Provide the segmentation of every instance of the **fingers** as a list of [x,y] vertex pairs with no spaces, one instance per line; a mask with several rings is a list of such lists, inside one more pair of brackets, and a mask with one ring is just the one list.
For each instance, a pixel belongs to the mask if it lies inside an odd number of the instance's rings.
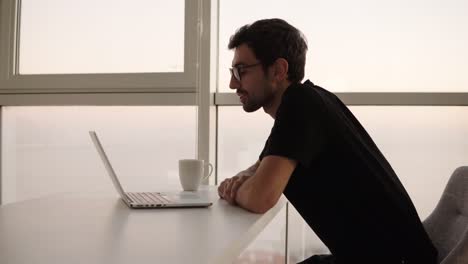
[[224,198],[223,197],[224,188],[223,185],[220,185],[217,190],[218,190],[218,194],[220,198]]
[[231,183],[232,185],[232,180],[236,178],[237,177],[232,177],[234,178],[228,178],[222,181],[218,188],[218,194],[222,199],[226,199],[226,195],[227,196],[230,189]]
[[225,199],[231,204],[236,204],[236,199],[237,193],[239,189],[242,185],[249,177],[247,176],[240,176],[238,177],[233,177],[227,186],[229,187],[224,190],[225,191]]
[[246,180],[250,178],[250,176],[240,176],[234,184],[233,183],[232,190],[231,188],[233,198],[235,199],[239,188],[243,185]]
[[226,188],[227,180],[229,179],[226,179],[219,185],[218,190],[218,194],[220,197],[220,198],[224,199],[224,192]]
[[242,176],[235,176],[231,178],[226,179],[222,182],[218,188],[218,194],[220,198],[225,199],[228,203],[232,204],[236,204],[235,198],[236,199],[237,192],[240,187],[249,177],[244,175]]
[[234,202],[235,197],[232,196],[232,188],[235,183],[237,179],[237,177],[233,177],[231,178],[226,180],[225,188],[223,194],[224,198],[228,203],[233,204]]
[[230,192],[230,198],[231,196],[234,201],[235,201],[236,195],[239,188],[243,182],[241,180],[236,180],[238,181],[234,181],[232,184]]

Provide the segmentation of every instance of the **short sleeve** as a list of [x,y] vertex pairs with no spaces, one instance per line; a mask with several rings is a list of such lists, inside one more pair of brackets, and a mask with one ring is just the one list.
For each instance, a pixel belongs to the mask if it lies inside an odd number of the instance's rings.
[[326,121],[325,123],[327,113],[323,103],[319,95],[310,87],[290,86],[283,95],[282,101],[278,109],[274,125],[271,131],[270,135],[260,156],[261,159],[266,156],[271,155],[283,156],[297,161],[307,167],[313,159],[323,151],[328,141],[328,126]]

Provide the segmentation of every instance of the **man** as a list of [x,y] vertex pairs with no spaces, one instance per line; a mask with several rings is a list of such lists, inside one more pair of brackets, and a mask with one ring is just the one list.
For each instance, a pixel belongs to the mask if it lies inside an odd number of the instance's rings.
[[332,255],[310,257],[302,263],[371,263],[375,264],[394,263],[407,263],[429,264],[436,263],[437,252],[425,231],[410,198],[391,167],[363,127],[343,103],[333,94],[309,81],[303,82],[307,44],[300,31],[281,19],[266,19],[241,27],[231,38],[228,47],[234,50],[231,72],[230,88],[235,89],[246,112],[252,112],[261,108],[276,120],[257,163],[233,177],[222,182],[218,189],[220,197],[230,203],[256,213],[264,213],[272,207],[283,193],[329,249]]

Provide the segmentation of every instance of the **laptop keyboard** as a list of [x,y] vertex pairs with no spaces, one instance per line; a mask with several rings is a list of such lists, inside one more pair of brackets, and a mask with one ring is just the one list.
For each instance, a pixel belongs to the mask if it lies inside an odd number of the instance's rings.
[[163,196],[159,193],[149,192],[139,192],[137,193],[126,193],[127,195],[131,200],[140,204],[166,204],[170,203],[170,200]]

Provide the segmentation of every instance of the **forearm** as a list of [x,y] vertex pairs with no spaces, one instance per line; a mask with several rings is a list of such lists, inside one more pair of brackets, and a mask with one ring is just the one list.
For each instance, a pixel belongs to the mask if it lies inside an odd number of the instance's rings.
[[221,198],[232,204],[236,204],[235,197],[237,193],[239,187],[248,179],[255,174],[259,166],[260,162],[258,160],[255,164],[244,170],[238,173],[233,177],[223,180],[218,188],[218,193]]
[[276,200],[271,199],[271,196],[265,193],[261,190],[255,187],[256,183],[255,184],[256,178],[255,180],[254,176],[246,180],[239,188],[235,196],[235,201],[237,205],[249,211],[256,213],[264,213],[270,209],[275,204]]
[[282,194],[297,164],[297,162],[293,160],[279,156],[275,156],[271,155],[264,158],[253,176],[247,178],[242,185],[241,184],[234,196],[235,203],[245,209],[257,213],[264,213],[274,206]]

